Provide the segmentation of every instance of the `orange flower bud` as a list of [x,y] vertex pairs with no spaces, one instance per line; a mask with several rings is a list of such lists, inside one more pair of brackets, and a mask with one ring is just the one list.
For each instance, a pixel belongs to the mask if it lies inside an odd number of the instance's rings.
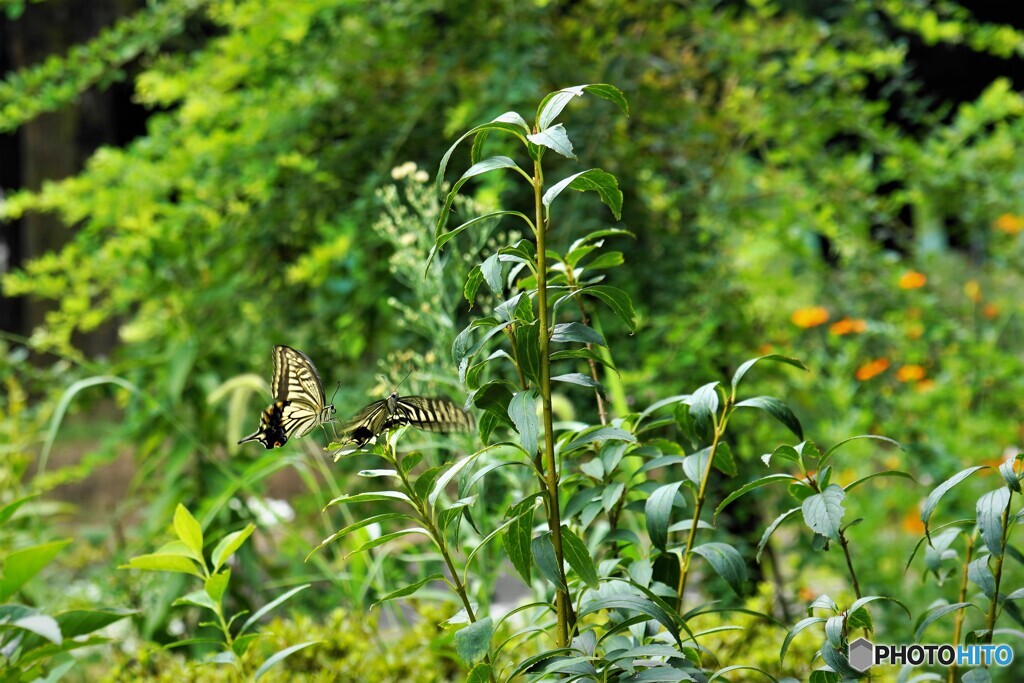
[[884,372],[890,366],[890,362],[886,359],[882,358],[878,358],[864,364],[857,369],[855,376],[860,381],[867,381]]
[[927,281],[927,277],[923,274],[916,271],[908,271],[899,278],[898,285],[901,289],[909,290],[910,289],[916,289],[924,286]]
[[824,307],[818,306],[797,309],[791,316],[791,321],[797,326],[804,329],[818,326],[828,321],[829,317],[829,313]]

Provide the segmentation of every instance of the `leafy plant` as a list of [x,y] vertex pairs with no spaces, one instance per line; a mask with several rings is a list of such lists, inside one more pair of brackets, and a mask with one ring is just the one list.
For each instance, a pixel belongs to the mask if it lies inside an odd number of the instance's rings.
[[95,633],[101,629],[136,612],[115,608],[76,609],[52,614],[43,609],[11,601],[23,587],[50,564],[73,541],[65,539],[6,550],[12,522],[20,509],[31,507],[32,495],[9,502],[0,509],[0,546],[5,548],[0,559],[0,632],[0,680],[7,682],[44,680],[56,680],[75,667],[78,661],[69,654],[75,650],[105,643],[109,640]]
[[315,640],[292,645],[270,655],[253,672],[245,655],[254,641],[262,635],[252,630],[263,616],[310,586],[306,583],[290,589],[252,614],[237,629],[233,628],[234,622],[247,614],[243,611],[229,615],[225,612],[224,599],[231,576],[231,569],[226,565],[255,530],[255,526],[251,524],[222,538],[210,552],[209,559],[204,552],[204,539],[202,527],[183,505],[177,505],[173,525],[178,540],[169,542],[153,553],[132,558],[123,568],[186,574],[202,579],[203,588],[180,597],[172,603],[177,606],[193,606],[210,613],[215,621],[199,624],[214,627],[219,631],[219,639],[199,637],[179,642],[172,645],[216,645],[220,651],[205,660],[211,664],[230,664],[241,680],[258,680],[271,668],[296,651],[315,645]]

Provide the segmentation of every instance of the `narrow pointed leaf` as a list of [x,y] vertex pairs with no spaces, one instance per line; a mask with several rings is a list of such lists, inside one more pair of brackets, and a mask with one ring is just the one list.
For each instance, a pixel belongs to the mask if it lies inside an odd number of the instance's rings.
[[799,438],[803,440],[803,433],[801,424],[789,407],[783,401],[771,396],[759,396],[738,402],[735,407],[750,407],[763,410],[780,422]]
[[595,565],[585,544],[568,526],[562,525],[562,531],[563,553],[568,564],[591,589],[595,590],[599,589],[599,580]]
[[254,681],[257,681],[273,667],[292,654],[308,647],[321,643],[323,641],[309,641],[288,647],[274,654],[266,660],[257,670],[254,675]]

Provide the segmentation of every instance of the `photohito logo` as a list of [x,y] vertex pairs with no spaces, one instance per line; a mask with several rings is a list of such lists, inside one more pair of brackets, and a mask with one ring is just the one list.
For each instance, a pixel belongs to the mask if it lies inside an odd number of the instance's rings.
[[1007,666],[1014,660],[1014,654],[1010,646],[1004,644],[994,645],[941,645],[929,644],[895,645],[874,644],[862,637],[849,644],[849,663],[854,669],[863,672],[874,665],[881,664],[909,665],[936,664],[947,666],[988,666],[992,665]]

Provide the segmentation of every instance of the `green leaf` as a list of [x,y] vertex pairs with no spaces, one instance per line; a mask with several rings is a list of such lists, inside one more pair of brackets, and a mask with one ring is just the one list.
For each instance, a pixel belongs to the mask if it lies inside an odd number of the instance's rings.
[[15,500],[1,508],[0,509],[0,525],[4,524],[11,519],[17,510],[23,505],[32,499],[38,496],[40,494],[32,494]]
[[70,639],[92,633],[124,618],[138,614],[138,611],[113,608],[100,608],[89,610],[74,610],[62,613],[56,616],[56,620],[64,637]]
[[547,531],[532,540],[531,547],[534,562],[545,578],[557,588],[567,591],[558,562],[551,539],[551,532]]
[[742,597],[744,593],[744,587],[748,578],[747,569],[740,553],[733,546],[720,542],[710,542],[693,548],[692,552],[706,559],[720,576],[726,581],[738,596]]
[[264,637],[263,634],[248,634],[239,637],[234,640],[230,648],[237,658],[243,657],[252,643],[259,638]]
[[979,470],[987,468],[987,466],[981,465],[964,469],[948,479],[933,490],[928,496],[922,508],[921,515],[921,521],[925,524],[926,534],[928,533],[928,526],[930,518],[938,503],[944,495],[962,481]]
[[532,496],[510,508],[509,514],[515,521],[508,527],[502,538],[502,543],[513,566],[523,579],[527,586],[531,585],[531,569],[533,560],[531,546],[534,513],[536,505],[536,499]]
[[307,555],[306,562],[315,553],[325,546],[357,530],[373,524],[394,519],[414,519],[405,513],[390,512],[364,518],[345,527],[325,539],[312,551]]
[[220,605],[204,590],[197,590],[175,599],[172,603],[173,606],[188,605],[197,606],[207,609],[216,613],[220,613]]
[[848,492],[854,488],[876,477],[902,477],[916,482],[913,476],[905,472],[894,470],[886,470],[873,473],[865,476],[845,486],[844,490]]
[[1009,504],[1011,496],[1010,488],[1002,487],[982,496],[978,499],[976,507],[978,526],[986,546],[992,555],[997,557],[1003,555],[1003,515]]
[[539,384],[540,371],[539,348],[539,323],[520,324],[515,327],[515,341],[516,357],[519,367],[529,382]]
[[463,294],[472,309],[475,299],[480,286],[484,281],[484,277],[480,265],[474,265],[467,276],[467,279],[463,289]]
[[174,529],[179,539],[190,549],[196,554],[197,559],[202,558],[203,546],[203,535],[201,525],[183,505],[179,503],[176,508],[173,523]]
[[500,298],[503,298],[504,287],[503,278],[503,265],[500,259],[500,254],[496,253],[490,256],[481,263],[479,267],[484,280],[488,285],[492,292]]
[[914,637],[914,642],[920,642],[923,635],[928,626],[946,615],[969,607],[979,609],[973,604],[966,601],[947,605],[940,605],[927,609],[924,613],[924,617],[916,629]]
[[967,572],[969,580],[982,589],[983,593],[990,599],[994,598],[996,591],[995,577],[988,565],[988,555],[972,560],[968,565]]
[[[566,178],[551,187],[543,196],[542,201],[544,206],[549,208],[558,195],[567,188],[582,192],[587,191],[595,191],[599,194],[601,201],[609,207],[617,220],[621,219],[621,212],[623,197],[615,176],[600,169],[589,169]],[[571,143],[568,148],[569,154],[564,156],[570,156],[572,152]]]
[[738,402],[735,406],[736,408],[745,407],[750,407],[763,410],[768,413],[784,425],[799,438],[803,440],[803,432],[800,422],[786,404],[777,398],[769,396],[759,396]]
[[672,614],[665,608],[648,598],[633,594],[618,593],[610,595],[602,595],[583,604],[578,613],[579,620],[590,614],[603,610],[618,609],[638,612],[656,620],[665,627],[678,643],[679,639],[679,626]]
[[766,466],[770,466],[772,461],[778,459],[786,462],[799,463],[801,459],[799,454],[792,446],[786,445],[780,445],[772,453],[762,455],[761,460]]
[[991,672],[986,668],[980,667],[966,671],[960,679],[960,683],[991,683],[992,679]]
[[457,227],[447,232],[439,232],[428,255],[425,271],[428,271],[433,260],[446,243],[462,232],[474,226],[490,223],[503,216],[512,216],[520,219],[528,225],[532,232],[534,227],[529,218],[523,213],[516,211],[494,211],[473,218],[463,223]]
[[389,593],[375,601],[372,606],[376,606],[385,602],[399,598],[408,596],[413,594],[426,584],[435,581],[445,581],[444,575],[439,573],[433,573],[413,583],[409,584]]
[[670,522],[671,514],[681,481],[677,481],[659,487],[651,493],[645,504],[646,528],[653,545],[660,550],[664,551],[667,545],[668,535],[668,527]]
[[245,528],[227,535],[218,542],[213,551],[211,557],[213,571],[217,571],[241,546],[255,530],[255,525],[249,523]]
[[694,421],[694,425],[698,435],[703,436],[709,435],[712,428],[712,418],[717,412],[719,404],[719,397],[716,389],[719,383],[717,381],[700,386],[691,396],[689,403],[690,407],[689,411]]
[[728,443],[724,441],[720,441],[714,453],[713,466],[725,475],[732,477],[738,474],[736,463]]
[[0,602],[6,601],[27,582],[52,561],[61,550],[71,543],[71,539],[67,539],[33,546],[14,551],[3,558],[3,574],[0,578]]
[[743,363],[735,372],[731,382],[733,394],[734,394],[740,382],[748,371],[757,363],[761,361],[767,361],[783,363],[806,371],[807,367],[800,361],[796,359],[777,354],[771,354],[751,359]]
[[758,667],[747,665],[731,665],[718,670],[710,677],[708,679],[708,683],[711,683],[719,677],[731,672],[743,670],[755,671],[763,675],[774,683],[778,683],[778,680],[767,671]]
[[326,505],[324,509],[337,505],[345,505],[363,502],[387,501],[396,500],[412,504],[411,501],[407,495],[401,492],[393,491],[377,491],[357,494],[343,494],[333,499]]
[[845,510],[842,504],[846,496],[842,488],[832,483],[820,493],[809,496],[803,501],[802,508],[805,522],[812,531],[833,540],[838,541],[841,524]]
[[627,431],[617,427],[607,426],[596,426],[585,429],[579,432],[561,448],[561,452],[565,454],[595,442],[617,441],[635,443],[637,438]]
[[596,591],[599,587],[599,580],[595,565],[585,544],[568,526],[562,525],[562,534],[563,554],[569,565],[590,588]]
[[799,622],[787,633],[780,651],[780,663],[783,662],[787,651],[792,641],[800,632],[813,625],[826,622],[826,619],[819,617],[807,617]]
[[1007,460],[999,466],[999,470],[1009,488],[1018,494],[1022,492],[1020,481],[1020,477],[1015,469],[1015,464],[1023,458],[1024,454],[1018,454],[1015,458]]
[[488,653],[494,629],[492,619],[487,616],[457,631],[454,636],[456,649],[461,659],[468,664],[472,665],[485,657]]
[[420,535],[431,539],[430,533],[423,527],[411,527],[390,533],[368,540],[355,549],[348,553],[347,558],[380,546],[402,537],[410,535]]
[[577,322],[564,323],[556,324],[551,337],[551,342],[575,342],[593,344],[604,346],[606,345],[605,341],[601,335],[592,328]]
[[728,495],[718,506],[715,510],[714,515],[715,519],[730,503],[749,492],[763,486],[783,481],[792,481],[797,479],[793,475],[785,474],[771,474],[748,483]]
[[822,455],[819,463],[819,467],[824,467],[830,460],[838,449],[842,446],[853,441],[867,439],[881,441],[895,446],[902,449],[902,446],[896,441],[887,437],[876,435],[866,434],[864,435],[859,435],[847,438],[838,442],[831,447]]
[[577,160],[573,150],[573,146],[563,125],[557,124],[536,133],[527,136],[528,140],[535,145],[551,149],[557,153],[567,158]]
[[223,571],[212,575],[205,581],[204,589],[207,594],[215,603],[220,604],[229,582],[231,572],[229,568]]
[[[453,152],[463,141],[469,137],[493,131],[509,133],[525,142],[525,135],[529,132],[529,128],[521,116],[514,112],[507,112],[488,123],[477,126],[468,131],[455,141],[442,157],[435,181],[435,189],[438,196],[443,197],[442,189],[447,165]],[[444,224],[439,221],[439,228]],[[447,216],[442,216],[443,221]]]
[[573,98],[582,96],[585,92],[607,100],[613,102],[628,116],[628,104],[622,92],[616,87],[605,84],[587,84],[560,89],[548,94],[542,101],[538,107],[537,116],[537,125],[539,130],[544,130],[554,121],[564,108]]
[[602,384],[589,376],[581,373],[568,373],[556,376],[550,378],[552,382],[562,382],[586,387],[596,389],[603,397],[605,394],[605,390]]
[[291,598],[298,593],[308,588],[312,584],[303,584],[293,588],[281,595],[252,614],[242,626],[239,631],[239,635],[243,634],[254,625],[265,615]]
[[538,436],[540,425],[537,413],[536,401],[538,396],[537,391],[531,390],[521,391],[515,394],[509,403],[508,414],[520,436],[520,443],[525,453],[532,457],[537,453],[538,445]]
[[53,618],[46,615],[36,614],[20,618],[10,623],[10,627],[27,631],[35,634],[59,646],[64,641],[57,621]]
[[636,315],[631,298],[625,291],[616,287],[604,285],[592,285],[583,289],[583,293],[601,300],[627,325],[631,333],[636,331]]
[[258,681],[271,668],[292,654],[308,647],[321,643],[322,641],[309,641],[288,647],[274,654],[265,660],[263,664],[258,668],[254,675],[254,681]]
[[491,665],[484,663],[479,663],[473,667],[467,676],[467,683],[486,683],[490,680],[493,673]]
[[130,559],[127,565],[121,567],[150,571],[163,571],[190,574],[202,578],[203,574],[201,573],[194,560],[181,555],[155,553],[138,556]]

